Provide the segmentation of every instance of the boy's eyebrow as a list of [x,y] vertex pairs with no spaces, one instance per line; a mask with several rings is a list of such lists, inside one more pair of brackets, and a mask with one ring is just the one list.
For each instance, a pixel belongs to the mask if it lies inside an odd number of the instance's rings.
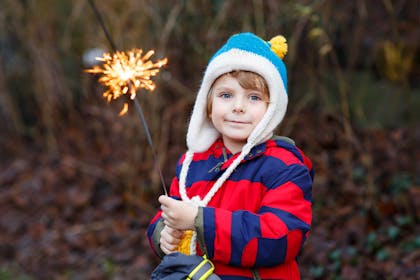
[[232,88],[224,86],[221,86],[213,88],[217,91],[222,90],[232,90]]
[[[223,86],[218,86],[214,87],[214,90],[221,90],[219,89],[226,90],[233,90],[233,87],[226,86],[222,85]],[[249,91],[256,91],[261,93],[262,91],[260,89],[254,88],[244,88],[241,86],[244,90]]]

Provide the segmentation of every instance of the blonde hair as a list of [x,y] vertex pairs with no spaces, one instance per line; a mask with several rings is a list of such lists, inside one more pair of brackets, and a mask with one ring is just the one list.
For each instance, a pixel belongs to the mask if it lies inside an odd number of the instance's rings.
[[268,102],[270,97],[269,92],[267,84],[264,78],[258,74],[249,71],[239,70],[235,70],[230,72],[223,74],[216,79],[211,86],[207,96],[207,116],[211,115],[212,107],[212,100],[214,92],[214,86],[217,81],[224,77],[229,76],[235,78],[238,82],[241,87],[245,89],[256,90],[262,92],[264,97],[268,99]]

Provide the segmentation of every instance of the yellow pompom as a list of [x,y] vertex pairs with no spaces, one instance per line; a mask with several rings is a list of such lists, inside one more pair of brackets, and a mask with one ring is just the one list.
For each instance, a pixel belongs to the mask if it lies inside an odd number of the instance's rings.
[[273,37],[269,42],[271,45],[271,49],[279,58],[283,59],[286,54],[288,50],[288,48],[285,37],[284,37],[280,35]]
[[185,230],[183,237],[178,245],[177,251],[184,254],[189,255],[190,255],[190,247],[193,234],[193,231],[191,230],[187,230],[186,232]]

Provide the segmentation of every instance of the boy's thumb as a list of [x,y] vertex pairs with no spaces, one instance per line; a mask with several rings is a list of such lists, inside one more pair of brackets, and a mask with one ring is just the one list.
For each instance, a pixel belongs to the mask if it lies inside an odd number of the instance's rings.
[[165,195],[161,195],[158,200],[161,204],[169,207],[174,203],[176,203],[176,200],[170,197]]
[[165,195],[160,195],[158,199],[159,203],[163,204],[167,204],[167,202],[169,198],[169,197]]

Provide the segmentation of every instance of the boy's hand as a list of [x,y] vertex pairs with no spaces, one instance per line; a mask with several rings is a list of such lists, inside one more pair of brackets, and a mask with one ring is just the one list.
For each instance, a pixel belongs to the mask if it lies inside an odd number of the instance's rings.
[[160,243],[160,247],[162,251],[166,254],[172,253],[173,252],[177,249],[178,245],[181,240],[183,236],[183,232],[179,230],[174,229],[166,225],[165,225],[162,231],[161,232]]
[[164,195],[159,197],[159,201],[161,204],[162,213],[162,217],[164,220],[164,224],[174,229],[183,230],[194,230],[194,221],[197,215],[198,211],[198,207],[186,202],[176,200]]

